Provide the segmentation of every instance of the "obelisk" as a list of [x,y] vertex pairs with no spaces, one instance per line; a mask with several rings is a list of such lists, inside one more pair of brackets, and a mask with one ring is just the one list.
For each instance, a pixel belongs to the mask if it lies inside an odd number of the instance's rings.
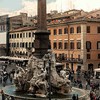
[[47,30],[46,14],[46,0],[38,0],[38,17],[37,22],[38,20],[37,27],[37,31],[35,33],[35,37],[34,46],[35,50],[34,55],[35,56],[39,58],[41,58],[47,53],[49,45],[50,45],[49,36],[50,34]]
[[38,23],[37,27],[38,25],[38,30],[43,31],[47,30],[46,19],[46,0],[38,0]]

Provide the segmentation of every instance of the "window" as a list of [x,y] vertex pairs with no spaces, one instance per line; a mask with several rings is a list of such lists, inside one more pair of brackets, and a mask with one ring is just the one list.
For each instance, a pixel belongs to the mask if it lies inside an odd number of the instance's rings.
[[100,49],[100,41],[98,41],[97,44],[97,49]]
[[97,27],[97,32],[100,33],[100,27]]
[[98,54],[98,59],[100,59],[100,54]]
[[22,38],[22,33],[20,33],[20,38]]
[[32,32],[32,37],[34,37],[34,32]]
[[23,41],[22,46],[24,49],[24,43]]
[[81,49],[81,41],[77,41],[77,49]]
[[19,34],[17,34],[17,38],[19,38]]
[[88,41],[86,43],[86,49],[91,49],[91,43],[92,42]]
[[90,59],[90,54],[87,54],[87,59]]
[[14,43],[14,47],[16,47],[16,43]]
[[25,38],[25,33],[23,33],[23,37]]
[[70,44],[70,49],[74,49],[74,42],[71,41]]
[[31,37],[31,33],[29,31],[29,37]]
[[51,30],[48,30],[49,33],[51,33]]
[[67,34],[68,32],[68,28],[64,28],[64,34]]
[[26,41],[25,47],[27,48],[28,47],[28,43]]
[[90,33],[90,26],[87,26],[87,33]]
[[17,47],[19,47],[19,43],[17,43]]
[[32,42],[32,47],[34,47],[34,42]]
[[79,25],[77,28],[77,33],[81,33],[81,27]]
[[68,49],[68,42],[65,42],[64,45],[64,49]]
[[31,42],[29,42],[29,48],[33,47],[31,46]]
[[74,28],[72,26],[70,29],[70,33],[74,33]]
[[14,38],[14,34],[12,34],[12,38]]
[[62,42],[59,42],[58,46],[60,46],[57,48],[62,49]]
[[16,34],[14,34],[14,38],[16,38]]
[[57,49],[57,43],[55,41],[53,44],[53,49]]
[[57,36],[57,30],[55,28],[53,31],[55,36],[56,34]]
[[10,33],[9,38],[11,38],[11,34]]
[[59,29],[59,34],[62,34],[62,29]]

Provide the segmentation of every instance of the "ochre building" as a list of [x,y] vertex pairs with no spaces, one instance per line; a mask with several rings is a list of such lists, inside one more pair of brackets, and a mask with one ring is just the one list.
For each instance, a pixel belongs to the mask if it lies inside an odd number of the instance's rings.
[[[99,14],[97,10],[96,13],[92,12],[88,13],[86,13],[81,10],[82,11],[76,10],[72,10],[68,12],[63,13],[65,14],[54,12],[52,13],[47,15],[47,24],[48,30],[51,33],[49,39],[50,37],[51,48],[54,53],[55,53],[57,61],[64,63],[66,68],[68,67],[73,70],[75,71],[78,70],[91,70],[91,71],[95,68],[96,68],[100,67],[100,16],[97,14]],[[9,45],[10,43],[10,53],[14,56],[16,55],[20,57],[26,57],[29,55],[27,54],[30,47],[34,49],[34,35],[32,35],[36,30],[37,29],[33,27],[28,28],[24,27],[25,28],[18,29],[11,31],[10,32]],[[35,24],[34,26],[36,26]]]

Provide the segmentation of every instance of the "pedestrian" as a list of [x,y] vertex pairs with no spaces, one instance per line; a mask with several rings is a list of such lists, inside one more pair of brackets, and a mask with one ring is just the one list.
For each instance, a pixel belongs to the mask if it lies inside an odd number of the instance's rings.
[[77,93],[76,100],[79,100],[78,95]]
[[83,87],[82,82],[80,82],[79,87],[80,88],[82,89]]
[[8,74],[5,69],[3,72],[2,78],[3,76],[3,85],[4,87],[6,83],[8,78]]
[[14,75],[15,73],[15,69],[12,69],[9,74],[9,78],[11,83],[13,82]]
[[86,80],[86,84],[85,88],[87,91],[88,86],[88,82]]
[[5,100],[5,96],[3,90],[1,90],[2,98],[2,100]]
[[90,100],[93,100],[93,91],[90,91]]
[[75,94],[73,94],[72,99],[73,100],[77,100]]

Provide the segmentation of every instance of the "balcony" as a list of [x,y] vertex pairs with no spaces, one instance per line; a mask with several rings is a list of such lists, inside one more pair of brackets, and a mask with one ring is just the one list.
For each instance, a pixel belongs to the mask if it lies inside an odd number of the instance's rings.
[[65,62],[72,63],[76,63],[83,64],[83,59],[77,58],[66,58],[62,57],[64,58],[57,57],[56,60],[59,62]]

